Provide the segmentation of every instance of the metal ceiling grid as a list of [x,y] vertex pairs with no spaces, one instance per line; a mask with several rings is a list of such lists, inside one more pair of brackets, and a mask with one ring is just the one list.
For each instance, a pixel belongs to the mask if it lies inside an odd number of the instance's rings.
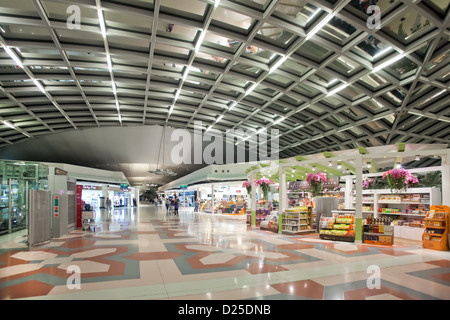
[[[201,120],[205,130],[210,127],[224,131],[231,129],[279,129],[280,157],[395,143],[450,143],[449,73],[449,2],[439,0],[380,0],[376,3],[381,9],[380,29],[368,29],[365,1],[343,0],[230,0],[212,1],[192,0],[116,1],[94,0],[68,1],[34,0],[0,1],[0,148],[26,139],[63,131],[106,126],[132,126],[157,124],[192,129],[195,120]],[[70,28],[68,21],[73,13],[68,6],[79,8],[79,28]]]

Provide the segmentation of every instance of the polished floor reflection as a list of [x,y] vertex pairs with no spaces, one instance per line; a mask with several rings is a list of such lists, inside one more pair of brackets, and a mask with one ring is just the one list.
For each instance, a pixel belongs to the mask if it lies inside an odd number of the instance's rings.
[[[163,208],[152,205],[144,205],[138,208],[117,209],[110,212],[104,210],[96,214],[96,232],[76,230],[47,244],[29,251],[24,248],[23,237],[0,241],[0,299],[183,299],[187,300],[214,299],[403,299],[450,299],[450,253],[423,249],[420,245],[396,244],[392,247],[377,246],[321,240],[317,235],[291,236],[276,234],[247,227],[244,217],[215,215],[194,212],[190,209],[181,209],[179,216],[169,216]],[[73,270],[78,270],[80,275],[79,287],[75,280]]]

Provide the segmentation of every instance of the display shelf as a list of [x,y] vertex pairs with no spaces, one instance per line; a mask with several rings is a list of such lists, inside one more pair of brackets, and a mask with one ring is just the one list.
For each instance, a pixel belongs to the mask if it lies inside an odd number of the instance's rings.
[[425,226],[426,228],[422,236],[423,247],[428,249],[441,250],[449,250],[448,240],[449,218],[449,206],[439,206],[433,205],[430,209],[426,216],[425,221]]
[[441,194],[439,188],[409,188],[398,193],[392,194],[390,189],[369,189],[363,190],[363,200],[371,199],[373,196],[373,212],[366,211],[374,215],[374,218],[386,216],[391,218],[394,222],[395,235],[400,238],[421,241],[424,228],[422,221],[425,217],[426,212],[430,211],[430,205],[433,204],[439,205],[441,202]]
[[286,209],[283,214],[282,221],[282,233],[289,234],[299,234],[307,232],[313,232],[312,223],[312,207],[296,207],[291,209]]
[[[354,211],[346,210],[333,210],[332,212],[334,216],[332,217],[320,217],[319,228],[320,226],[319,236],[321,239],[328,240],[343,241],[352,242],[355,240],[354,221],[355,223]],[[338,212],[346,214],[338,215]]]

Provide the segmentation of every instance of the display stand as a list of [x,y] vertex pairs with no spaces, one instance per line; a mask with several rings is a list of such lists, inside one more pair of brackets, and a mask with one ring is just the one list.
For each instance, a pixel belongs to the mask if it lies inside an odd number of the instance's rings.
[[287,234],[301,234],[307,232],[313,232],[312,223],[312,207],[295,207],[290,209],[286,209],[283,214],[282,223],[282,233]]
[[[355,238],[355,217],[350,211],[340,210],[332,210],[333,217],[321,217],[319,222],[320,226],[319,238],[326,240],[332,240],[339,241],[354,242]],[[340,213],[345,213],[346,214],[337,214]]]
[[427,214],[425,220],[425,226],[426,228],[422,236],[423,246],[424,248],[444,251],[449,249],[448,241],[449,221],[449,207],[442,205],[432,205],[429,212]]

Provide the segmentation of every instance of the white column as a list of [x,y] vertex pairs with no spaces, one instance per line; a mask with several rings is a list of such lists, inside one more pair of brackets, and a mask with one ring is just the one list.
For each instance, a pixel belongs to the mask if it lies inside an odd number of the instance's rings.
[[442,160],[441,164],[442,168],[442,205],[445,205],[450,207],[450,150],[448,150],[447,155],[443,156],[442,155]]
[[279,168],[279,214],[283,214],[286,208],[287,197],[286,176],[286,171],[284,167],[280,165]]
[[362,156],[358,154],[356,157],[356,162],[355,168],[356,174],[356,180],[355,189],[356,193],[355,202],[355,243],[362,243],[362,195],[363,165]]
[[344,198],[345,204],[345,209],[353,209],[353,197],[352,193],[353,185],[353,177],[351,176],[346,176],[345,179],[345,200]]
[[211,184],[211,204],[212,214],[214,214],[214,184]]

